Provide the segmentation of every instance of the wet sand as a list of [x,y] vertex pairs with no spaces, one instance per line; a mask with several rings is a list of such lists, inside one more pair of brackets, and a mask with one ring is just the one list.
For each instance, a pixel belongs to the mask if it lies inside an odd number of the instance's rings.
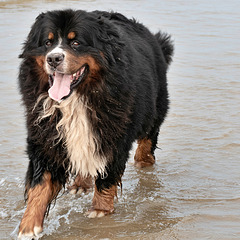
[[124,239],[167,239],[215,239],[240,239],[240,130],[240,95],[239,62],[240,58],[239,35],[240,24],[239,17],[240,2],[236,0],[224,1],[165,1],[139,1],[135,0],[113,1],[104,0],[100,1],[91,0],[87,1],[23,1],[5,0],[0,2],[0,46],[1,50],[0,63],[0,87],[1,91],[0,112],[0,239],[16,239],[17,228],[25,208],[23,197],[24,187],[24,178],[28,162],[25,152],[26,133],[23,109],[17,87],[18,68],[20,61],[17,57],[21,50],[21,46],[35,18],[41,11],[69,8],[91,10],[111,10],[118,11],[129,17],[133,17],[148,26],[153,33],[160,29],[172,34],[175,44],[175,56],[168,75],[171,106],[168,116],[162,127],[156,154],[157,163],[153,167],[141,170],[133,167],[134,145],[123,180],[123,190],[115,204],[116,210],[114,214],[101,219],[87,219],[83,213],[89,208],[93,194],[78,196],[63,194],[57,201],[44,225],[43,240],[103,239],[107,240]]

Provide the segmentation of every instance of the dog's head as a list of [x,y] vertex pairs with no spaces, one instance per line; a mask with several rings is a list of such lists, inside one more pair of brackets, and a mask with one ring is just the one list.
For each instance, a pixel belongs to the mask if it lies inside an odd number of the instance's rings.
[[119,55],[121,51],[122,44],[119,40],[119,36],[116,30],[110,23],[110,21],[99,12],[94,12],[90,13],[83,11],[64,10],[62,11],[52,11],[40,14],[33,25],[23,49],[23,53],[19,57],[27,59],[31,58],[35,62],[42,79],[47,84],[49,84],[49,96],[56,101],[60,101],[68,97],[75,90],[87,84],[93,84],[97,81],[100,81],[102,76],[110,66],[116,63],[116,59],[119,59]]

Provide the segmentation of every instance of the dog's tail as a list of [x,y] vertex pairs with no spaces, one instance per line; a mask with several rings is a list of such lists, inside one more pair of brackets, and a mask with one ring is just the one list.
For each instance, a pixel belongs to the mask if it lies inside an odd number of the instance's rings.
[[171,36],[165,33],[159,32],[155,35],[155,36],[157,40],[160,45],[165,59],[167,64],[169,65],[172,61],[172,57],[174,52],[174,47],[172,39],[171,41]]

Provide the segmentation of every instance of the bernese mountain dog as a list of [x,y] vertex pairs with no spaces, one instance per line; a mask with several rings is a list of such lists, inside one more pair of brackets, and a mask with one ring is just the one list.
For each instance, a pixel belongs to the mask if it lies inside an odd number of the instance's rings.
[[121,185],[121,180],[133,142],[137,139],[138,147],[134,158],[136,167],[144,167],[153,165],[155,161],[154,153],[156,146],[160,127],[166,116],[169,105],[166,74],[173,55],[173,44],[169,35],[161,32],[153,34],[144,26],[133,19],[131,20],[118,13],[113,12],[97,11],[89,12],[69,9],[42,13],[37,17],[25,42],[20,56],[22,60],[19,73],[19,86],[26,113],[27,139],[27,151],[29,162],[25,183],[25,197],[27,206],[19,227],[19,238],[26,237],[35,238],[43,229],[43,221],[49,210],[50,205],[62,188],[66,189],[70,177],[74,176],[75,182],[68,188],[75,193],[79,190],[87,191],[93,179],[94,183],[94,194],[92,202],[92,206],[86,214],[89,218],[100,217],[114,212],[114,198],[117,194],[117,186]]

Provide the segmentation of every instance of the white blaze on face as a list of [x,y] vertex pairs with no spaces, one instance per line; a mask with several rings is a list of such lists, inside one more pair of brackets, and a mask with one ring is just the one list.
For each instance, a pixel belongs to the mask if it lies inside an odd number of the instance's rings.
[[[51,54],[63,54],[65,57],[66,53],[63,49],[62,44],[62,38],[59,37],[58,45],[53,49],[49,52],[47,54],[45,58],[45,67],[46,71],[48,74],[52,74],[53,72],[50,65],[48,64],[47,59]],[[66,69],[66,64],[67,63],[63,62],[61,67],[63,70]]]
[[52,67],[48,64],[47,59],[54,54],[64,55],[65,57],[66,53],[62,47],[62,40],[59,36],[59,41],[57,46],[46,55],[46,59],[45,61],[47,73],[52,75],[53,84],[49,90],[48,91],[50,98],[51,98],[56,101],[60,102],[62,98],[69,95],[71,90],[70,88],[71,82],[73,78],[72,75],[66,74],[64,74],[65,70],[67,67],[66,62],[64,61],[58,66],[53,74],[53,72]]

